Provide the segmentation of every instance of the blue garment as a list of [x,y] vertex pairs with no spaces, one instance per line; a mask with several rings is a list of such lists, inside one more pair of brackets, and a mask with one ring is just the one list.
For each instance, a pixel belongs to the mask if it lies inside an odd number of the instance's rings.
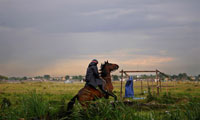
[[125,87],[125,97],[130,98],[130,97],[133,98],[134,96],[133,82],[133,77],[131,76],[130,75],[129,80],[127,80]]

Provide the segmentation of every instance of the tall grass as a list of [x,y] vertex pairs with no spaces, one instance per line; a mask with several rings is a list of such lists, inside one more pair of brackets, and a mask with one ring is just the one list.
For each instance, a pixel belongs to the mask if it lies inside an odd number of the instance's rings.
[[[21,117],[27,120],[32,119],[48,119],[48,117],[53,120],[63,119],[82,120],[88,119],[89,120],[196,120],[200,119],[200,100],[199,96],[200,86],[196,86],[194,91],[189,90],[194,84],[178,84],[180,85],[170,87],[169,90],[172,94],[168,93],[168,94],[163,93],[159,96],[154,95],[149,92],[146,100],[143,100],[139,102],[134,101],[133,104],[135,105],[129,105],[122,103],[124,102],[111,103],[107,100],[101,99],[90,104],[86,110],[86,108],[82,108],[80,104],[76,103],[73,112],[70,116],[65,116],[66,109],[67,103],[77,92],[84,84],[69,84],[47,83],[25,83],[23,84],[1,84],[0,91],[0,107],[1,105],[0,114],[0,120],[19,120]],[[139,95],[140,89],[134,88],[136,89],[135,96]],[[119,87],[115,87],[116,94],[119,94]],[[33,91],[27,93],[26,89],[29,89]],[[120,85],[118,82],[114,85]],[[161,105],[161,107],[157,107],[157,105]]]
[[37,94],[35,89],[34,91],[33,91],[29,93],[29,94],[22,97],[21,104],[21,111],[22,109],[21,114],[24,116],[22,117],[28,119],[35,118],[39,118],[41,119],[46,117],[48,113],[49,109],[49,105],[47,100],[46,102],[41,94]]
[[169,107],[167,111],[152,111],[154,110],[148,111],[138,111],[131,107],[132,106],[127,106],[120,102],[118,103],[110,104],[110,102],[109,101],[101,100],[96,103],[92,104],[86,109],[81,108],[78,104],[77,106],[79,106],[75,108],[73,114],[69,117],[65,117],[64,119],[69,118],[67,119],[78,120],[200,120],[200,103],[193,103],[191,102],[185,105],[176,106],[172,107]]
[[167,113],[163,115],[162,118],[164,120],[200,120],[200,103],[193,103],[191,102],[185,105],[177,106],[173,109],[170,109],[172,110],[165,112]]
[[[73,112],[70,116],[59,116],[59,114],[63,112],[64,113],[66,109],[65,109],[67,104],[65,103],[65,99],[61,100],[60,104],[63,109],[55,111],[53,115],[50,108],[52,107],[47,100],[44,99],[42,95],[37,93],[36,91],[33,91],[28,94],[23,96],[20,101],[19,105],[17,106],[10,107],[10,105],[8,105],[9,101],[8,99],[4,99],[5,105],[2,105],[0,113],[0,119],[3,120],[17,120],[21,118],[23,118],[27,120],[34,119],[44,119],[42,120],[49,119],[55,120],[59,119],[64,120],[64,119],[77,120],[199,120],[200,118],[200,104],[199,99],[191,99],[189,103],[180,105],[174,105],[170,107],[165,110],[158,111],[156,110],[138,110],[132,106],[126,105],[122,102],[111,103],[109,100],[101,99],[97,101],[91,102],[89,106],[87,108],[83,108],[79,103],[76,103]],[[167,99],[167,96],[166,98],[163,99]],[[170,96],[169,99],[171,99]]]
[[184,107],[184,113],[183,111],[184,115],[189,119],[187,120],[200,120],[200,103],[193,103],[191,102],[185,106]]
[[48,101],[46,101],[44,100],[42,95],[36,93],[36,90],[34,90],[26,95],[22,96],[20,100],[19,101],[19,105],[11,107],[4,107],[4,109],[1,109],[0,116],[1,116],[0,119],[7,120],[11,120],[16,119],[23,118],[27,120],[32,119],[46,119],[44,118],[48,117],[49,107]]
[[111,104],[109,100],[102,99],[97,101],[89,105],[87,109],[85,108],[80,107],[80,105],[76,105],[76,107],[73,112],[73,114],[69,117],[64,117],[66,118],[74,120],[152,120],[153,118],[153,113],[151,112],[139,112],[129,106],[124,105],[122,102],[114,103]]

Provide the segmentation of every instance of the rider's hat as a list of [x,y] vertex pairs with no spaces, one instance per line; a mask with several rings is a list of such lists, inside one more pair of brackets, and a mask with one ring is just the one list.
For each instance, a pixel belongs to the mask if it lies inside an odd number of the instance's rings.
[[96,59],[94,59],[91,61],[98,64],[98,60]]

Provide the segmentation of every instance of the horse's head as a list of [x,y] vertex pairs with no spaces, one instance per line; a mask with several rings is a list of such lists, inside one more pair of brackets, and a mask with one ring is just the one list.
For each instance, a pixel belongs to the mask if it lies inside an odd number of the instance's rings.
[[106,82],[105,86],[104,86],[107,91],[112,92],[113,88],[113,86],[111,82],[111,78],[110,73],[113,71],[117,70],[119,67],[117,64],[110,63],[107,61],[103,64],[101,64],[101,71],[100,69],[101,73],[101,76]]
[[110,75],[111,72],[116,70],[120,67],[116,64],[110,63],[107,61],[103,64],[101,64],[101,71],[100,69],[101,73],[101,77],[107,77],[105,76]]

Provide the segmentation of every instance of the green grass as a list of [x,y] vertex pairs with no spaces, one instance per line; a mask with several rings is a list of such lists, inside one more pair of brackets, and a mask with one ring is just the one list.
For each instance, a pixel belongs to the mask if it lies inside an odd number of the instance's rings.
[[[71,119],[80,120],[88,119],[89,120],[128,120],[132,119],[137,120],[163,120],[174,120],[172,119],[181,120],[192,120],[199,119],[200,113],[200,84],[191,82],[173,82],[163,83],[162,91],[159,96],[153,93],[152,91],[156,92],[156,88],[151,87],[151,92],[147,92],[143,95],[141,95],[140,82],[136,82],[134,85],[135,97],[144,97],[147,99],[141,100],[123,99],[126,101],[130,100],[132,104],[125,104],[120,101],[114,104],[110,104],[110,101],[113,101],[113,97],[108,100],[101,99],[92,104],[86,109],[82,108],[80,104],[76,103],[73,114],[71,115]],[[65,112],[67,105],[69,101],[84,85],[84,83],[77,83],[69,84],[49,82],[25,82],[21,83],[0,83],[0,103],[1,107],[0,112],[0,120],[17,120],[21,118],[28,119],[26,120],[35,118],[40,119],[45,119],[49,118],[54,119],[59,119],[64,118],[70,116],[65,116],[60,114]],[[120,82],[113,82],[114,88],[114,92],[120,99]],[[143,82],[143,90],[148,91],[147,87],[147,83]]]
[[134,109],[133,109],[129,106],[124,105],[122,102],[115,103],[111,104],[110,103],[108,100],[100,99],[102,100],[96,101],[89,106],[86,110],[81,107],[77,105],[76,109],[75,107],[73,114],[68,118],[75,120],[133,120],[131,119],[138,120],[151,120],[152,118],[152,113],[140,112],[139,112]]

